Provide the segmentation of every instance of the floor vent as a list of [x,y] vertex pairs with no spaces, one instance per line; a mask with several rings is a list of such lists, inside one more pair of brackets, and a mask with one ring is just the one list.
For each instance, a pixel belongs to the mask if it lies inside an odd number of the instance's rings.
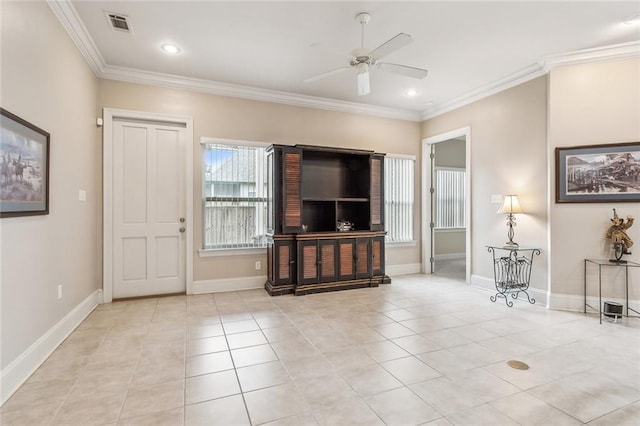
[[511,360],[506,363],[512,368],[520,370],[525,370],[529,369],[529,366],[525,363],[521,361],[513,360]]
[[132,32],[128,19],[126,15],[118,14],[107,12],[105,13],[113,30],[130,33]]

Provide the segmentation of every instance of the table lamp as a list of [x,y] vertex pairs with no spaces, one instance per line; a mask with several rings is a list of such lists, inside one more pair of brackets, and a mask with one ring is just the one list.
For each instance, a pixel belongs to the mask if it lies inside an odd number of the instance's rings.
[[513,241],[514,233],[513,229],[516,225],[515,215],[513,214],[524,213],[519,203],[517,195],[505,195],[503,204],[500,208],[497,213],[507,214],[507,226],[509,227],[508,234],[509,241],[505,243],[505,247],[510,248],[516,248],[520,246],[517,243]]

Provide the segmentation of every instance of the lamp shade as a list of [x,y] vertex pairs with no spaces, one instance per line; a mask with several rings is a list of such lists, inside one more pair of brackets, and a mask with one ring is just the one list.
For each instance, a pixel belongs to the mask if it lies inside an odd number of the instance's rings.
[[511,214],[524,213],[519,203],[517,195],[505,195],[503,204],[497,212],[498,213],[507,214]]

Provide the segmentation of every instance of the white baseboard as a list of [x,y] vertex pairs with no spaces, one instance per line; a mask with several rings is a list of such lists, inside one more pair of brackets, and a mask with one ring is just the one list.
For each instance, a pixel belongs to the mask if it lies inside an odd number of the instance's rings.
[[466,257],[466,253],[462,252],[463,253],[458,253],[440,254],[436,254],[434,257],[436,261],[439,260],[446,260],[463,259]]
[[203,294],[210,293],[234,291],[254,289],[264,288],[264,285],[267,279],[267,276],[248,276],[250,277],[228,278],[194,281],[191,294]]
[[95,308],[100,303],[102,303],[102,290],[96,290],[59,321],[41,337],[19,356],[6,367],[1,373],[0,396],[0,405],[4,404],[11,396],[47,358]]
[[[580,295],[555,294],[551,294],[550,301],[550,308],[556,310],[561,310],[579,312],[584,312],[584,296]],[[587,312],[595,313],[594,309],[598,309],[599,297],[589,296],[587,298],[587,302],[593,309],[587,307]],[[602,297],[602,304],[605,301],[610,301],[620,303],[624,305],[626,304],[626,300],[619,298],[607,297]],[[629,306],[637,311],[640,311],[640,300],[634,299],[629,299]]]
[[[471,275],[471,285],[477,288],[491,292],[495,293],[496,291],[495,283],[494,279],[477,275]],[[548,295],[547,291],[531,287],[526,291],[531,297],[535,299],[536,303],[548,307],[548,303],[547,301]],[[522,296],[518,299],[527,300],[525,296]]]
[[396,276],[403,275],[416,274],[421,273],[421,263],[414,263],[412,264],[405,264],[389,265],[385,265],[385,273],[390,276]]

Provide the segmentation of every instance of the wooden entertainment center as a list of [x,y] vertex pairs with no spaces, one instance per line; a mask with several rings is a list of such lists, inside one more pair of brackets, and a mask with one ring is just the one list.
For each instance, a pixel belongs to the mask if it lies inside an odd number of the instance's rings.
[[[271,145],[267,150],[267,231],[268,277],[264,287],[271,296],[292,293],[296,295],[335,290],[377,286],[382,283],[390,283],[389,277],[385,275],[384,188],[384,154],[369,151],[298,145],[294,146]],[[338,231],[338,221],[343,226]]]

